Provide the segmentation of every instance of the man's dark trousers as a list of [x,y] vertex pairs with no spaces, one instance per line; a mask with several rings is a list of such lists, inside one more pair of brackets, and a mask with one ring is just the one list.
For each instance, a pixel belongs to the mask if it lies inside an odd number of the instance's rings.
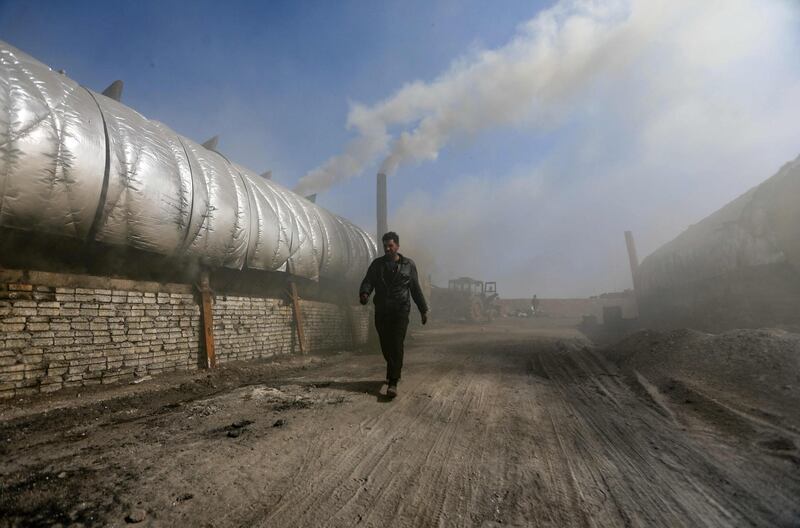
[[404,346],[404,342],[409,322],[409,314],[406,312],[382,312],[376,311],[375,316],[375,326],[378,334],[383,355],[387,363],[387,381],[396,383],[401,377],[401,372],[403,364]]

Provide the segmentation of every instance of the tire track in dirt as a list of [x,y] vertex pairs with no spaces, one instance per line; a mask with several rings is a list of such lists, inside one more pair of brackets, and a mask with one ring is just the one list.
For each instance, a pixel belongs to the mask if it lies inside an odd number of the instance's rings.
[[[332,526],[348,526],[354,518],[368,525],[379,522],[381,515],[368,507],[378,499],[383,505],[381,512],[402,516],[406,490],[426,490],[425,495],[435,491],[414,473],[439,458],[463,415],[463,407],[447,404],[447,394],[458,395],[457,400],[463,402],[469,399],[469,387],[461,384],[463,377],[453,372],[443,372],[449,382],[441,383],[426,397],[422,395],[423,379],[403,386],[403,395],[392,403],[382,407],[383,412],[371,416],[367,408],[363,414],[369,416],[358,424],[361,431],[368,431],[346,452],[332,455],[316,475],[298,474],[295,486],[284,495],[281,506],[272,511],[262,524],[286,526],[313,525],[321,520]],[[336,498],[337,504],[329,504],[331,495]],[[298,509],[305,513],[299,517],[293,512]],[[356,482],[355,486],[347,482]]]
[[[260,526],[347,526],[357,523],[366,526],[469,526],[485,517],[492,518],[492,506],[487,490],[504,488],[502,471],[508,472],[502,461],[508,430],[508,402],[497,372],[473,361],[484,350],[476,349],[472,354],[461,354],[457,362],[449,361],[401,386],[402,396],[375,414],[376,405],[369,403],[358,403],[366,417],[358,424],[364,435],[353,442],[353,447],[342,453],[324,453],[325,467],[297,473],[278,506],[266,514]],[[496,471],[485,471],[486,463],[498,466]],[[361,409],[350,409],[358,415]]]
[[[582,418],[582,431],[575,431],[574,436],[582,439],[591,447],[585,452],[590,459],[596,459],[596,453],[602,453],[614,463],[610,469],[619,471],[618,482],[626,481],[625,493],[618,495],[618,502],[625,505],[625,511],[637,513],[636,524],[661,522],[667,525],[674,525],[693,513],[699,517],[697,525],[701,525],[701,520],[715,519],[714,513],[721,513],[725,520],[718,519],[711,524],[730,521],[727,511],[718,512],[702,511],[705,501],[697,502],[696,493],[687,494],[685,488],[677,484],[670,474],[660,470],[654,463],[651,448],[644,448],[644,436],[656,443],[659,428],[645,418],[646,413],[643,408],[637,413],[632,412],[626,415],[635,418],[635,422],[627,417],[620,421],[612,410],[601,410],[602,398],[596,398],[595,394],[602,395],[601,390],[589,395],[589,387],[601,382],[598,377],[592,376],[587,384],[587,372],[576,355],[572,357],[575,368],[570,368],[569,362],[560,362],[557,367],[560,371],[559,379],[565,380],[575,396],[569,404]],[[675,449],[668,441],[657,449]],[[638,405],[635,399],[628,402],[631,412]],[[621,386],[612,390],[622,392],[626,389]],[[590,431],[595,434],[591,437],[585,433]],[[696,486],[690,486],[697,492]]]
[[[334,512],[326,511],[326,520],[329,521],[359,495],[364,488],[363,484],[373,478],[376,470],[383,467],[381,463],[404,432],[405,427],[414,420],[414,416],[403,416],[396,407],[378,415],[368,412],[373,403],[359,402],[356,413],[369,417],[358,423],[360,435],[353,439],[352,445],[342,453],[329,452],[318,438],[312,442],[313,454],[309,454],[307,462],[292,479],[292,483],[282,495],[280,501],[262,522],[261,526],[293,526],[314,521],[319,509],[336,508]],[[382,422],[393,417],[396,422],[395,428],[387,433]],[[418,414],[423,413],[424,409],[418,409]],[[298,517],[297,510],[302,512]],[[363,408],[363,413],[358,412]]]
[[[626,524],[656,526],[782,525],[798,513],[792,511],[792,500],[798,496],[797,488],[777,493],[759,491],[758,481],[768,484],[770,475],[740,470],[728,460],[719,459],[704,446],[700,447],[672,423],[639,400],[602,359],[587,351],[540,353],[542,366],[560,394],[565,408],[579,417],[578,427],[568,427],[564,436],[573,439],[572,449],[581,461],[577,483],[599,482],[604,495],[613,496],[618,514]],[[615,484],[611,489],[601,483],[610,481]]]
[[[29,453],[16,448],[17,460],[4,462],[3,468],[23,468],[75,459],[72,464],[94,467],[99,489],[114,489],[115,479],[131,476],[119,489],[119,511],[108,511],[105,524],[121,524],[126,506],[142,502],[153,525],[174,526],[386,527],[643,526],[794,526],[799,520],[800,479],[791,463],[764,455],[745,441],[734,442],[684,420],[667,417],[640,393],[636,392],[610,363],[563,330],[560,345],[557,334],[462,328],[421,337],[409,347],[400,396],[390,404],[379,401],[370,380],[381,380],[383,365],[381,356],[347,356],[326,361],[289,379],[263,381],[255,388],[233,387],[187,406],[166,409],[153,400],[131,420],[88,428],[85,440],[59,439],[45,448],[41,441],[49,437],[45,422]],[[272,400],[257,400],[254,391],[275,391],[283,382],[290,397],[316,397],[316,405],[276,412]],[[231,440],[223,428],[244,417],[255,421],[245,434]],[[65,417],[53,431],[79,427],[86,413],[77,412],[74,424]],[[175,500],[187,491],[196,497],[190,501]],[[283,427],[271,426],[278,416],[287,420]],[[193,405],[210,410],[197,415]]]
[[[561,405],[577,420],[559,422],[565,430],[562,436],[570,439],[569,448],[565,450],[574,460],[576,486],[584,488],[585,506],[587,515],[601,515],[605,517],[602,524],[615,524],[640,525],[653,521],[638,511],[642,510],[657,519],[681,517],[669,503],[665,503],[658,494],[650,493],[645,483],[657,474],[650,465],[636,441],[636,432],[627,418],[635,413],[622,414],[618,399],[609,396],[609,388],[599,389],[600,378],[583,369],[574,352],[556,357],[549,355],[543,364],[561,397]],[[674,492],[670,487],[662,491]],[[606,497],[613,497],[609,505]],[[610,480],[614,487],[606,486]],[[609,415],[612,420],[604,420]]]

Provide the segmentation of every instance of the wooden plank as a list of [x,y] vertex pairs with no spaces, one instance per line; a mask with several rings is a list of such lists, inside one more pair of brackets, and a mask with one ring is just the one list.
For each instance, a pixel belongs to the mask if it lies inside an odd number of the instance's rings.
[[202,305],[202,318],[204,346],[206,353],[206,358],[205,368],[216,368],[216,363],[213,328],[213,308],[212,293],[210,287],[210,280],[208,272],[201,272],[200,290]]
[[292,300],[296,326],[301,354],[305,354],[304,333],[302,319],[302,315],[299,304],[299,297],[297,291],[296,284],[292,281],[290,281],[290,293]]

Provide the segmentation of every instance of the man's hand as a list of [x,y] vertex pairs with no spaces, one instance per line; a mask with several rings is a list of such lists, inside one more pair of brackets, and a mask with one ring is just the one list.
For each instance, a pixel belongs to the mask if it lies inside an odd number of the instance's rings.
[[368,301],[369,297],[369,295],[365,293],[361,293],[360,296],[360,304],[362,305],[366,305]]
[[428,318],[427,316],[427,312],[423,312],[425,313],[421,313],[421,321],[422,325],[425,325],[427,322]]

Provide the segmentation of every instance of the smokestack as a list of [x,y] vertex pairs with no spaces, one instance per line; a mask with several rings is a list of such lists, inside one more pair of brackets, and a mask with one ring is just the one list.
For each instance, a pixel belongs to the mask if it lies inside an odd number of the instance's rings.
[[387,176],[383,173],[377,173],[377,239],[380,240],[383,235],[388,231],[387,208]]
[[632,276],[634,291],[638,291],[637,285],[636,274],[639,264],[638,258],[635,245],[634,239],[631,231],[625,231],[625,237],[629,259],[630,268]]

